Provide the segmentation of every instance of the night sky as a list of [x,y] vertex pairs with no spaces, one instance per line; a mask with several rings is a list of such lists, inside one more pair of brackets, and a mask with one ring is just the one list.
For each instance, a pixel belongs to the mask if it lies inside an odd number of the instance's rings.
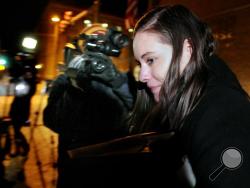
[[[38,24],[44,10],[46,6],[50,0],[27,0],[17,1],[5,0],[5,3],[1,4],[0,19],[1,26],[0,33],[0,49],[5,49],[11,52],[15,52],[18,48],[18,43],[20,43],[22,34],[28,33],[32,33]],[[100,0],[100,12],[105,13],[120,17],[124,17],[127,5],[127,0]],[[52,1],[67,5],[80,7],[85,8],[89,8],[93,4],[94,0],[52,0]],[[148,0],[142,0],[144,4]]]
[[7,0],[2,6],[1,4],[0,19],[1,26],[0,33],[0,47],[1,49],[10,50],[10,51],[15,50],[20,36],[23,33],[28,33],[33,32],[38,20],[39,20],[41,16],[43,11],[47,4],[47,0],[31,0],[13,1]]

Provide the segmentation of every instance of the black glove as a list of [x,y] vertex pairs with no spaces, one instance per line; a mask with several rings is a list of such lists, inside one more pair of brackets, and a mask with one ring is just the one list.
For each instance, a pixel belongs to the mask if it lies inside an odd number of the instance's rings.
[[121,86],[127,80],[124,80],[124,76],[116,69],[110,58],[105,55],[101,53],[85,52],[84,54],[77,56],[70,61],[66,73],[71,79],[75,80],[76,84],[80,87],[81,87],[82,83],[86,81],[87,80],[94,80],[102,82],[107,85],[108,85],[113,88],[117,88]]
[[112,87],[112,88],[116,88],[120,87],[123,83],[127,81],[125,77],[123,76],[121,72],[118,71],[110,58],[103,54],[95,54],[95,55],[91,61],[91,70],[90,75],[92,79],[98,80]]
[[86,86],[88,82],[89,78],[89,69],[86,63],[88,59],[85,55],[77,55],[69,62],[67,68],[65,72],[65,75],[69,78],[70,82],[74,87],[84,91],[85,89],[86,91]]

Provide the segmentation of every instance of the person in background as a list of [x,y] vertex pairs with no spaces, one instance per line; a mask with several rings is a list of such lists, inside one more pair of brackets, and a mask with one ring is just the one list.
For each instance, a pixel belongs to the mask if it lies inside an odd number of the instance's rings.
[[6,154],[8,154],[9,148],[6,147],[6,141],[8,133],[9,123],[9,121],[4,120],[6,119],[1,118],[0,121],[0,187],[9,188],[13,187],[15,184],[15,182],[10,180],[6,179],[6,166],[4,162],[6,158]]
[[[248,94],[244,91],[235,75],[215,52],[215,43],[211,30],[208,25],[183,5],[166,5],[155,8],[144,15],[135,26],[133,42],[134,55],[140,67],[139,79],[141,83],[138,89],[137,99],[130,120],[132,133],[155,131],[159,133],[172,133],[173,136],[169,139],[161,142],[153,143],[149,146],[151,150],[161,157],[161,164],[157,170],[165,173],[162,177],[167,187],[188,187],[217,188],[250,187],[249,175],[250,163],[248,159],[250,155],[250,148],[248,144],[250,140],[250,103]],[[182,168],[186,174],[185,178],[180,173]],[[148,172],[152,178],[156,172]],[[183,186],[178,185],[182,180]],[[151,179],[149,174],[147,181]]]
[[36,59],[34,57],[30,57],[25,55],[16,55],[15,58],[15,64],[10,69],[10,75],[12,78],[11,82],[15,85],[15,89],[14,94],[15,96],[11,104],[9,115],[11,119],[14,129],[14,135],[16,147],[16,151],[11,155],[18,155],[20,154],[26,156],[29,151],[29,145],[25,137],[21,131],[22,126],[30,124],[30,117],[31,101],[36,91],[37,83],[37,71],[35,67],[36,63]]
[[[128,75],[117,70],[110,58],[100,53],[83,52],[85,53],[77,55],[70,60],[68,64],[68,69],[72,68],[74,76],[68,71],[59,75],[52,83],[49,92],[48,103],[43,113],[44,123],[47,127],[59,134],[58,163],[58,177],[57,188],[89,185],[101,185],[110,184],[113,180],[112,175],[118,175],[116,171],[112,171],[114,167],[104,159],[100,158],[87,158],[83,157],[75,160],[70,158],[68,151],[74,149],[98,143],[124,136],[128,134],[128,129],[125,122],[127,115],[132,108],[134,101],[133,92],[130,87]],[[102,72],[98,69],[102,67],[106,67]],[[77,67],[80,63],[81,67]]]

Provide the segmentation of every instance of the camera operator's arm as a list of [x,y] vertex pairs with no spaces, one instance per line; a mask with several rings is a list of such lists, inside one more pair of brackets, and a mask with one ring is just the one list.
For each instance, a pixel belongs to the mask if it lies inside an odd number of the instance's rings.
[[103,54],[99,53],[87,52],[80,56],[77,56],[71,60],[68,66],[66,73],[71,79],[72,85],[83,90],[85,89],[85,84],[87,79],[96,81],[104,84],[108,87],[112,88],[113,91],[119,98],[127,108],[129,110],[132,108],[134,97],[132,94],[131,89],[129,85],[128,79],[128,75],[117,70],[115,66],[110,58]]
[[95,80],[102,82],[108,86],[112,88],[113,92],[116,94],[126,107],[129,110],[131,110],[133,105],[134,97],[132,94],[131,88],[129,84],[128,75],[127,73],[121,73],[119,70],[118,71],[110,58],[102,54],[95,54],[95,56],[91,62],[91,66],[90,77]]
[[[89,89],[86,88],[88,84],[85,84],[86,87],[84,87],[85,92],[81,91],[83,90],[78,88],[80,87],[75,87],[72,83],[70,78],[65,74],[61,74],[63,75],[60,75],[53,81],[49,90],[49,96],[47,105],[43,113],[43,119],[45,126],[46,126],[56,132],[59,133],[72,123],[74,120],[75,122],[75,117],[76,107],[79,106],[83,105],[82,103],[84,100],[86,93]],[[86,80],[82,80],[83,82],[85,81],[86,83]]]
[[56,132],[58,132],[58,109],[60,108],[60,104],[63,97],[65,91],[68,86],[68,81],[66,76],[64,75],[60,75],[52,82],[50,87],[49,90],[49,96],[47,105],[43,112],[43,119],[45,126],[46,126]]
[[109,87],[111,86],[103,83],[104,82],[96,81],[92,80],[92,87],[97,90],[101,90],[106,93],[112,96],[117,100],[121,101],[119,103],[127,109],[127,111],[131,110],[133,105],[134,100],[134,96],[132,94],[131,89],[129,86],[127,76],[125,73],[121,75],[123,78],[123,83],[118,87]]
[[131,110],[133,105],[134,100],[134,96],[132,94],[130,86],[129,87],[128,77],[126,73],[120,73],[112,63],[111,65],[107,67],[105,71],[99,73],[95,72],[94,72],[90,74],[93,79],[99,81],[103,83],[112,89],[114,93],[115,93],[125,106],[128,110]]
[[131,110],[133,106],[135,98],[134,94],[133,96],[132,86],[130,86],[130,83],[128,79],[128,75],[125,73],[120,73],[121,75],[123,81],[121,85],[118,87],[113,87],[113,90],[119,97],[123,102],[128,109],[129,110]]

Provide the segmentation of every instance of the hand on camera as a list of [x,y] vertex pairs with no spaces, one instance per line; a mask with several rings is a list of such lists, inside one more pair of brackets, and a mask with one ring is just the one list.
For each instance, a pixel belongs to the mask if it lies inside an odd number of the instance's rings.
[[96,56],[92,59],[91,60],[90,65],[91,63],[90,77],[94,79],[95,80],[102,82],[107,85],[112,87],[113,88],[117,88],[121,86],[125,81],[124,76],[118,71],[110,58],[102,54],[98,54],[100,55]]
[[111,59],[105,55],[100,53],[87,52],[82,55],[77,56],[71,60],[68,66],[66,73],[73,81],[73,83],[82,88],[82,84],[86,83],[88,79],[89,80],[94,80],[99,81],[111,87],[116,88],[121,86],[124,82],[124,77],[116,68],[113,64]]

